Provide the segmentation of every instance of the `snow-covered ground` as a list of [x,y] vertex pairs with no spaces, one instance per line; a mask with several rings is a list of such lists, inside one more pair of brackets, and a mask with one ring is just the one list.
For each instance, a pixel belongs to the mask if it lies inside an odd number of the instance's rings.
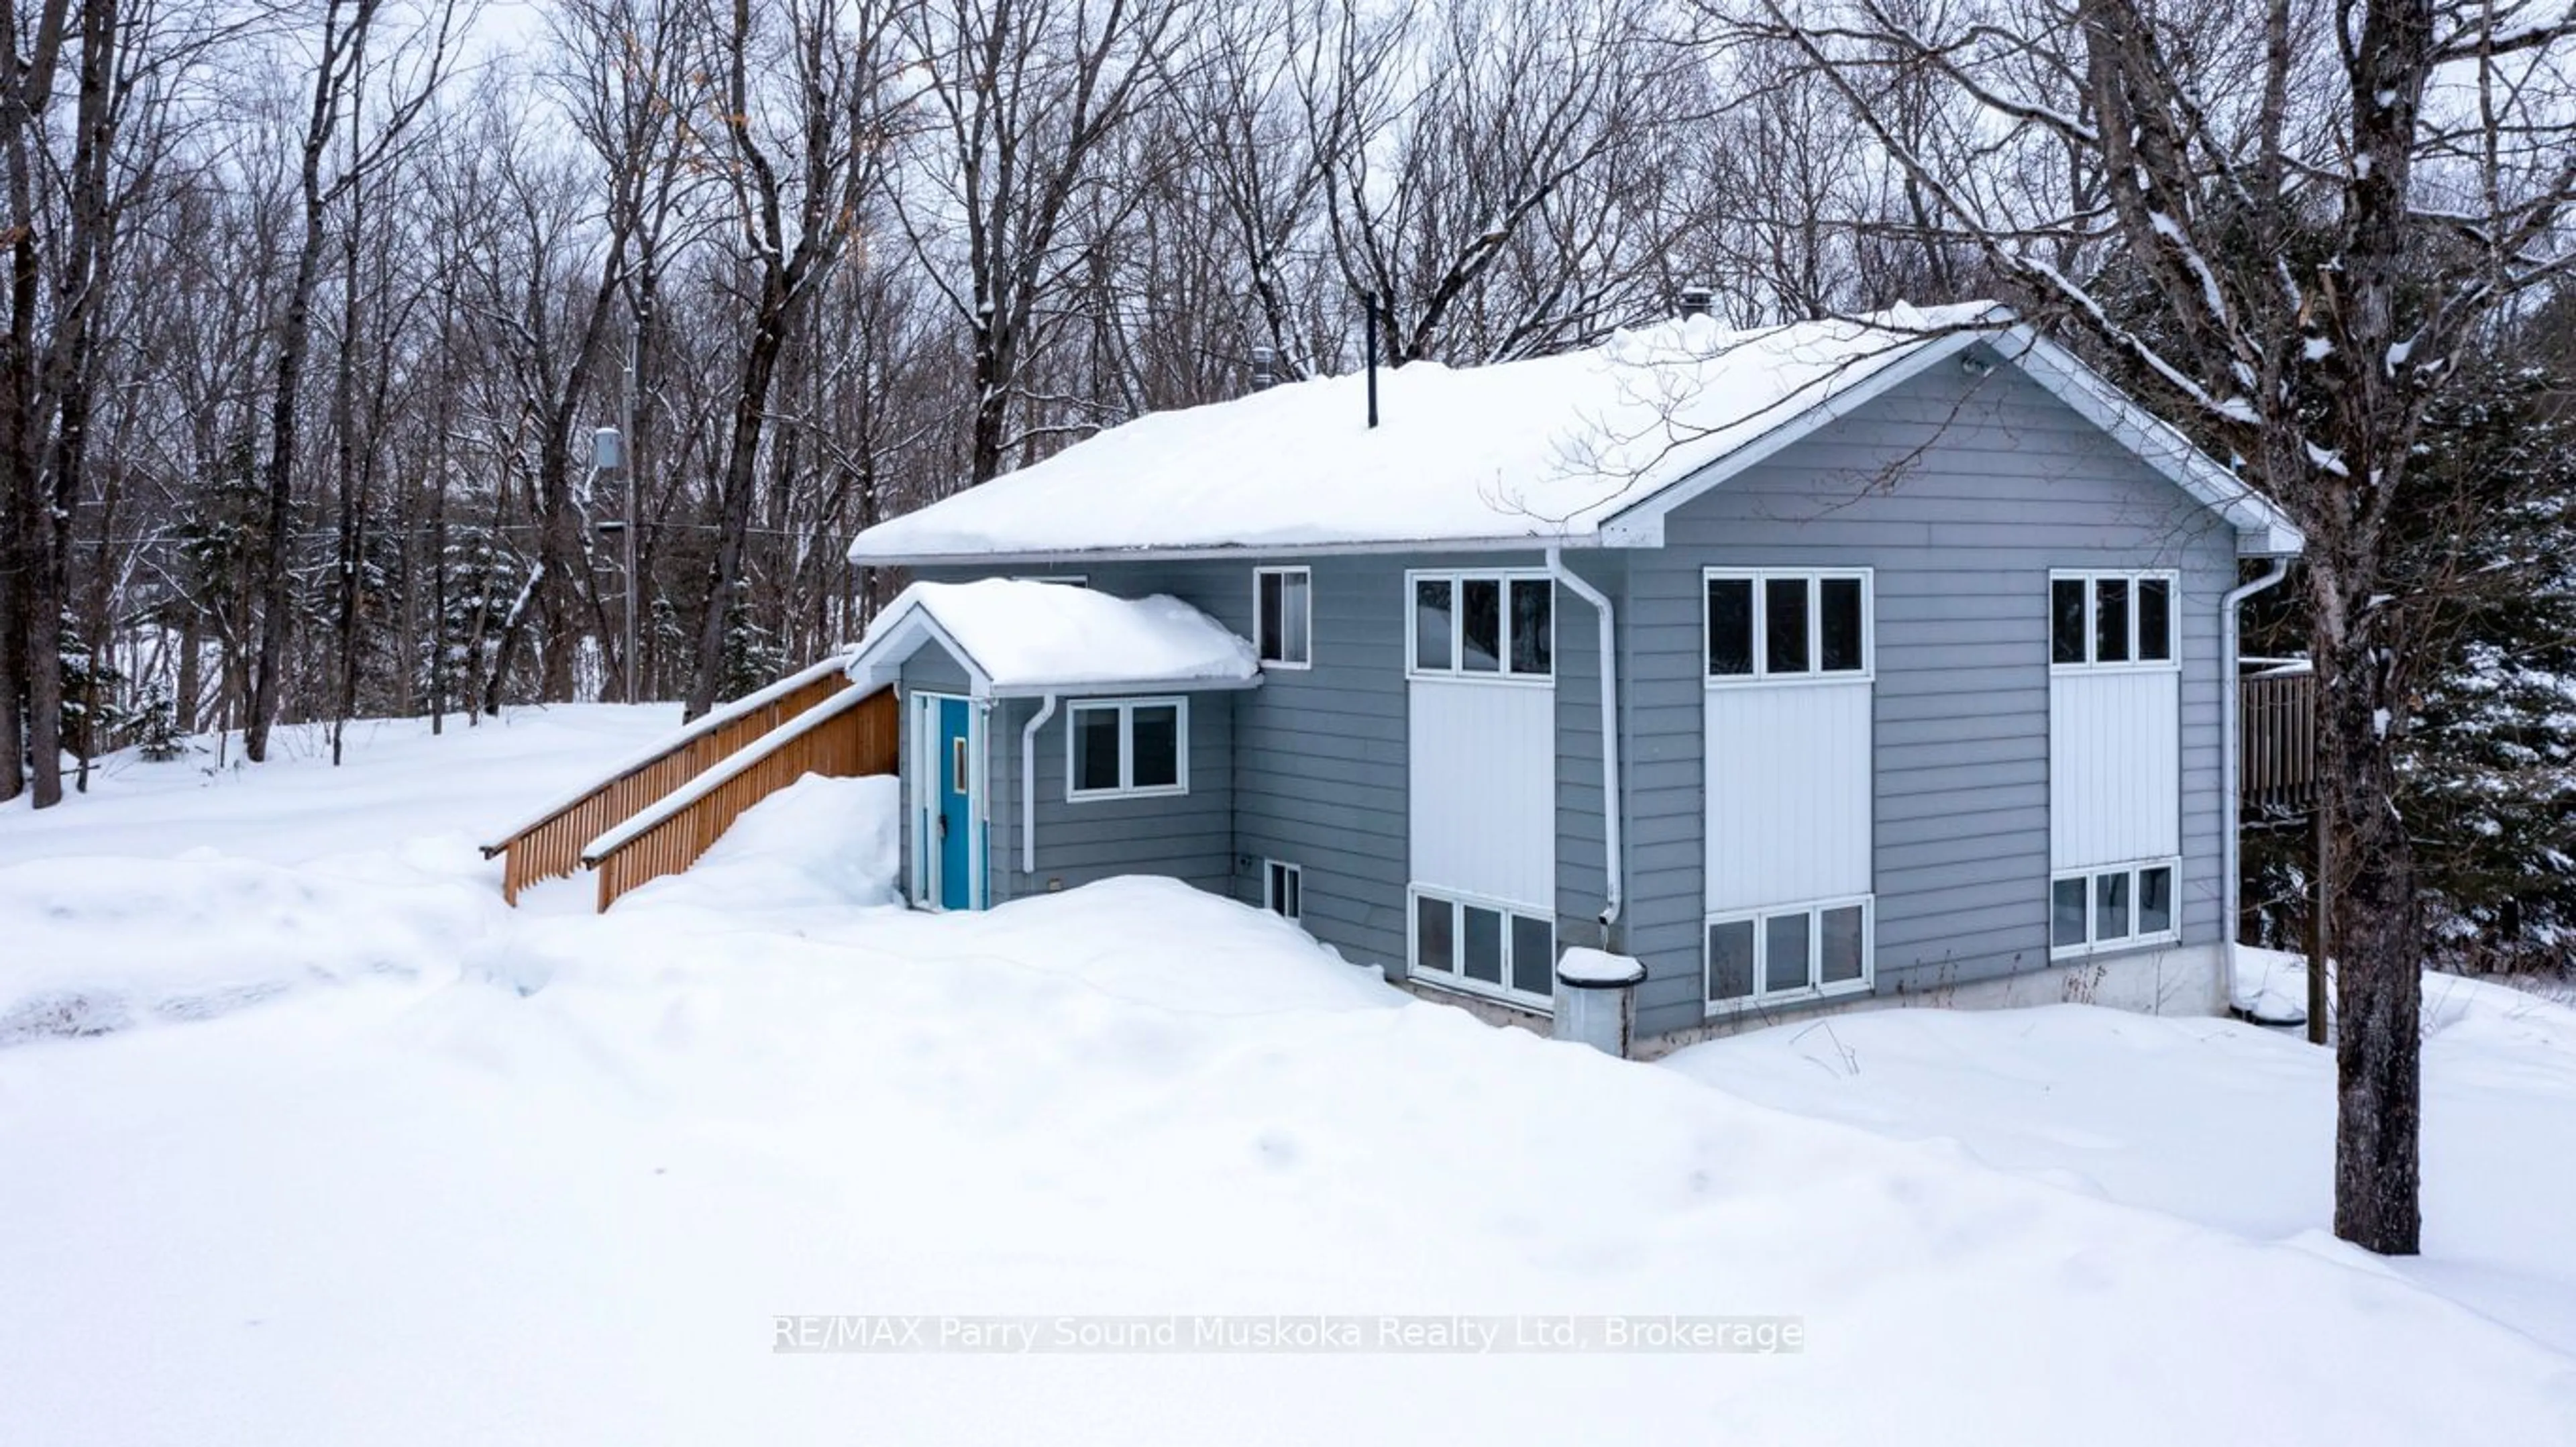
[[[961,918],[891,908],[889,791],[882,781],[810,781],[754,811],[699,868],[590,916],[579,880],[503,909],[479,836],[671,721],[665,710],[557,709],[433,741],[406,724],[360,734],[347,770],[306,761],[209,779],[186,765],[126,767],[51,817],[0,810],[0,1015],[22,1014],[0,1057],[0,1442],[1479,1442],[2544,1442],[2576,1440],[2576,1255],[2562,1221],[2576,1159],[2576,1013],[2473,985],[2441,995],[2427,1052],[2427,1257],[2391,1266],[2325,1237],[2330,1064],[2289,1038],[2213,1021],[2155,1021],[2072,1007],[1997,1016],[1905,1011],[1783,1028],[1630,1065],[1409,999],[1267,916],[1155,880],[1118,881]],[[1805,1350],[1778,1354],[776,1354],[774,1319],[785,1314],[1682,1313],[1798,1317]],[[29,997],[124,1002],[68,1037],[24,1013]]]

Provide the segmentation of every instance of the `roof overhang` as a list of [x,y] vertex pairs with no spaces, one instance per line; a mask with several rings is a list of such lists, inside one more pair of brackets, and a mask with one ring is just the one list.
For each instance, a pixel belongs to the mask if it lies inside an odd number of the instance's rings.
[[916,598],[905,598],[898,610],[880,619],[848,664],[848,674],[863,691],[896,684],[903,665],[924,646],[934,644],[950,655],[967,675],[970,697],[982,700],[1066,696],[1186,693],[1246,690],[1260,686],[1263,677],[1256,671],[1247,676],[1144,674],[1071,674],[1060,676],[1016,676],[997,680],[989,666]]
[[1221,561],[1244,559],[1431,553],[1491,553],[1521,551],[1538,554],[1550,548],[1586,548],[1602,546],[1604,540],[1596,533],[1568,531],[1562,534],[1529,534],[1468,537],[1237,543],[1002,552],[870,554],[854,546],[849,560],[861,566],[976,569],[1126,562]]

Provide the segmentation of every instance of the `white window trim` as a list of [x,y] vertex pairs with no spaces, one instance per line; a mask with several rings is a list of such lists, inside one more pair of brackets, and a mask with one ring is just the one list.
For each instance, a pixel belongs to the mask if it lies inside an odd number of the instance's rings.
[[[1253,571],[1253,631],[1257,654],[1262,630],[1262,582],[1265,577],[1297,575],[1305,580],[1306,622],[1305,633],[1307,657],[1300,662],[1259,657],[1257,661],[1264,671],[1304,671],[1314,667],[1315,639],[1313,624],[1313,606],[1314,588],[1311,567],[1306,565],[1256,567]],[[1286,636],[1283,617],[1282,638]]]
[[[1697,602],[1702,632],[1700,666],[1706,688],[1788,687],[1874,683],[1876,638],[1874,568],[1737,568],[1711,567],[1702,569],[1702,586]],[[1754,672],[1746,674],[1716,674],[1709,671],[1708,586],[1719,580],[1742,580],[1752,583],[1752,636]],[[1804,579],[1809,585],[1808,671],[1795,674],[1769,673],[1766,646],[1767,582],[1786,579]],[[1821,583],[1826,580],[1856,580],[1861,584],[1862,665],[1858,670],[1822,671]]]
[[[1410,570],[1405,574],[1401,618],[1405,638],[1407,678],[1417,680],[1525,687],[1554,687],[1557,652],[1555,579],[1544,569],[1467,568]],[[1455,665],[1463,656],[1463,612],[1461,586],[1467,580],[1498,582],[1502,587],[1500,648],[1502,667],[1493,672],[1471,671]],[[1550,585],[1548,673],[1514,673],[1509,670],[1514,630],[1509,588],[1514,581],[1540,581]],[[1446,669],[1424,669],[1418,662],[1419,632],[1415,614],[1418,582],[1448,582],[1452,587],[1450,650],[1453,666]]]
[[[1302,925],[1302,902],[1304,896],[1301,865],[1279,859],[1263,859],[1263,908],[1292,923]],[[1298,907],[1294,912],[1280,910],[1275,884],[1283,874],[1294,881],[1294,891]]]
[[[1872,992],[1874,988],[1876,911],[1873,892],[1763,907],[1709,912],[1703,919],[1701,934],[1703,964],[1700,990],[1705,1018],[1718,1018],[1756,1009],[1767,1009]],[[1767,919],[1800,913],[1807,916],[1811,972],[1822,971],[1822,916],[1825,911],[1858,905],[1862,910],[1862,970],[1858,979],[1775,991],[1766,988]],[[1753,921],[1755,948],[1752,994],[1727,1000],[1709,999],[1714,964],[1708,935],[1719,924]]]
[[[2179,671],[2182,665],[2182,592],[2179,571],[2170,569],[2051,569],[2045,604],[2047,623],[2046,648],[2052,674],[2146,673]],[[2098,644],[2096,620],[2098,581],[2125,580],[2130,584],[2127,660],[2099,663],[2091,657]],[[2058,662],[2055,658],[2055,585],[2062,581],[2080,581],[2086,584],[2083,633],[2087,658],[2079,662]],[[2140,580],[2164,579],[2168,586],[2168,659],[2139,660],[2140,618],[2135,584]]]
[[[1408,982],[1459,994],[1498,1001],[1539,1014],[1552,1013],[1554,975],[1559,948],[1556,920],[1552,909],[1444,887],[1408,883],[1406,903],[1406,957]],[[1419,958],[1419,901],[1425,898],[1497,911],[1504,915],[1500,984],[1491,984],[1468,977],[1462,968],[1434,972],[1422,969]],[[1546,922],[1549,928],[1549,994],[1537,995],[1512,988],[1513,915]],[[1463,945],[1463,913],[1453,909],[1453,949]]]
[[[1065,727],[1065,790],[1068,803],[1186,795],[1190,785],[1190,724],[1188,698],[1183,695],[1089,700],[1067,704]],[[1176,784],[1139,788],[1129,783],[1133,776],[1133,713],[1139,708],[1167,706],[1176,707]],[[1077,721],[1084,712],[1111,711],[1119,713],[1119,788],[1084,790],[1076,788],[1076,749],[1079,732]]]
[[[2181,860],[2177,857],[2163,857],[2053,871],[2045,907],[2051,960],[2072,959],[2175,944],[2180,938],[2183,909]],[[2110,939],[2093,939],[2096,922],[2095,882],[2099,877],[2125,873],[2130,877],[2128,904],[2131,933]],[[2166,930],[2150,934],[2137,933],[2135,927],[2141,902],[2139,874],[2156,868],[2170,869],[2173,882],[2170,900],[2171,924]],[[2074,879],[2086,880],[2085,943],[2061,945],[2055,943],[2055,888],[2059,883]]]

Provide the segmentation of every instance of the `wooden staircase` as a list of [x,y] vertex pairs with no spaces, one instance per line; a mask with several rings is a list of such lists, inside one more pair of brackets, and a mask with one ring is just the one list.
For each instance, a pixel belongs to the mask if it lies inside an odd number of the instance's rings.
[[486,858],[503,857],[503,894],[513,906],[523,888],[591,866],[600,872],[598,907],[603,911],[621,894],[647,880],[688,868],[748,807],[807,773],[847,776],[895,773],[898,715],[890,688],[858,697],[846,675],[847,657],[835,656],[710,713],[577,793],[557,801],[482,849]]

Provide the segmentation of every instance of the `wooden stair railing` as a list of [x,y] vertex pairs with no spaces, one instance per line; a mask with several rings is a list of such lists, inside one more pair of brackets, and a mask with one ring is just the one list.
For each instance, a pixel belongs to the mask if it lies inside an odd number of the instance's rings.
[[687,870],[749,807],[809,774],[836,777],[894,774],[897,770],[899,716],[893,689],[881,688],[863,696],[847,693],[814,707],[718,762],[661,800],[586,844],[579,860],[598,874],[598,909],[604,912],[624,893],[652,879]]
[[605,779],[543,809],[497,841],[481,846],[485,858],[504,855],[503,898],[514,906],[518,892],[544,880],[567,877],[578,868],[583,847],[689,782],[728,756],[849,687],[846,655],[833,657],[714,711],[611,772]]

